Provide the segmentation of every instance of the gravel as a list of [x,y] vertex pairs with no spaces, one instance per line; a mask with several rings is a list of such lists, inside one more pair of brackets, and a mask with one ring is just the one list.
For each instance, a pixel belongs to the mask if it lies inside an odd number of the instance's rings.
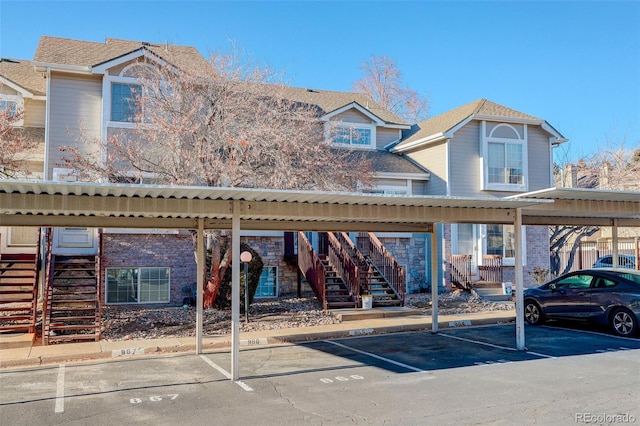
[[[102,311],[102,339],[109,341],[195,336],[195,323],[196,311],[194,307],[151,307],[129,306],[103,306]],[[315,297],[307,298],[290,298],[262,299],[254,301],[249,310],[249,323],[244,322],[244,314],[241,314],[240,331],[254,331],[317,326],[339,323],[330,313],[322,311]],[[506,302],[487,302],[469,293],[457,290],[439,295],[439,314],[455,314],[475,312],[503,310],[514,310],[513,303]],[[231,328],[231,310],[204,310],[203,331],[204,336],[229,335]],[[429,294],[412,294],[405,297],[405,306],[420,310],[425,315],[431,315],[431,302]]]

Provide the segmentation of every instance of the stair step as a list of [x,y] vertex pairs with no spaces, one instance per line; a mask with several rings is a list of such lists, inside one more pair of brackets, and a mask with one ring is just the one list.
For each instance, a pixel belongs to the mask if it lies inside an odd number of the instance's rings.
[[4,316],[0,316],[0,322],[5,321],[12,321],[25,320],[29,320],[32,318],[31,315],[2,315]]
[[77,334],[69,335],[51,336],[47,337],[49,342],[61,342],[65,341],[84,340],[97,340],[98,333],[93,333],[91,334]]
[[93,321],[97,320],[95,315],[86,315],[84,316],[56,316],[51,318],[51,322],[54,323],[58,322],[75,321]]

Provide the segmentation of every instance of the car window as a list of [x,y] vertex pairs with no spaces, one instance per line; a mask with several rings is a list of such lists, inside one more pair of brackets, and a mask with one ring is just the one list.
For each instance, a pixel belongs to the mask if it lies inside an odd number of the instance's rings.
[[559,287],[572,288],[589,288],[593,277],[591,275],[577,274],[578,275],[573,275],[560,280],[555,284]]
[[620,275],[621,277],[634,282],[640,284],[640,273],[626,273]]
[[599,277],[594,279],[593,287],[596,288],[607,288],[614,287],[617,283],[611,280],[605,278]]

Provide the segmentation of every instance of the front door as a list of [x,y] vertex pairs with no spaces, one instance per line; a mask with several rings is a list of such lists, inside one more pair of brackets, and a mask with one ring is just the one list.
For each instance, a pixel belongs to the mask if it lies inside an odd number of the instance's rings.
[[478,241],[478,225],[474,224],[457,224],[457,247],[454,247],[454,254],[464,254],[471,255],[471,273],[472,279],[479,279],[479,274],[478,267],[479,249],[480,245]]
[[96,239],[96,228],[74,227],[64,227],[62,228],[54,228],[53,238],[54,240],[54,253],[59,254],[97,254]]

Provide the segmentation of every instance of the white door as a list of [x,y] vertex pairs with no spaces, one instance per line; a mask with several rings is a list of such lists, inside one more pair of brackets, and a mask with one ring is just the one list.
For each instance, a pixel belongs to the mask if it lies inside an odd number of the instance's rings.
[[[96,236],[97,229],[93,228],[79,227],[64,227],[62,228],[54,228],[53,235],[53,252],[56,254],[97,254]],[[54,168],[54,180],[59,181],[73,182],[77,181],[77,177],[72,169]]]
[[478,279],[479,277],[478,263],[480,246],[479,241],[479,225],[475,224],[456,224],[457,231],[456,236],[457,245],[454,249],[454,254],[468,254],[472,256],[471,261],[471,273],[473,279]]

